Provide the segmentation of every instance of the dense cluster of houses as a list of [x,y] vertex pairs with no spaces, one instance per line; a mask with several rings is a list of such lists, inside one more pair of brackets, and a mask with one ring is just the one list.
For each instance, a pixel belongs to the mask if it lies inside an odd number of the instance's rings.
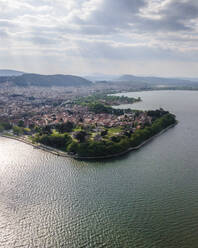
[[44,93],[37,91],[32,92],[30,88],[28,94],[23,92],[19,94],[17,91],[13,93],[13,88],[11,92],[0,89],[0,120],[9,120],[12,124],[17,125],[21,119],[24,123],[25,127],[50,125],[56,124],[61,122],[65,122],[69,121],[77,124],[82,123],[85,125],[90,125],[110,127],[123,126],[132,126],[137,128],[141,128],[146,123],[151,123],[151,117],[147,116],[146,112],[142,112],[138,115],[133,112],[129,114],[125,114],[118,116],[111,114],[104,113],[96,114],[88,110],[88,107],[79,105],[72,105],[68,104],[68,100],[67,95],[63,96],[58,90],[57,94],[53,91],[53,95],[48,91]]

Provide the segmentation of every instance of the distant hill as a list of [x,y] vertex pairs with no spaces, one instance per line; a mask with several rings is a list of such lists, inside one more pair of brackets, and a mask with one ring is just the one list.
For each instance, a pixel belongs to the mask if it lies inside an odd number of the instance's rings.
[[31,74],[24,74],[19,76],[5,77],[0,77],[0,83],[6,82],[10,82],[14,85],[21,86],[30,86],[47,87],[56,86],[73,87],[88,86],[92,85],[92,82],[81,77],[70,75],[64,75],[60,74],[54,75],[49,75]]
[[11,76],[19,76],[23,74],[24,74],[24,72],[12,70],[6,70],[0,69],[0,76],[6,77]]
[[100,81],[100,82],[103,81],[112,81],[117,79],[119,77],[116,75],[102,74],[96,73],[95,74],[87,75],[83,77],[93,82]]
[[184,80],[188,80],[194,82],[198,82],[198,78],[194,77],[187,77],[183,78],[184,77],[178,79]]
[[173,85],[177,86],[182,85],[187,85],[198,84],[198,80],[193,82],[192,81],[192,80],[187,79],[171,78],[153,77],[136,76],[132,75],[124,75],[120,77],[119,76],[118,81],[137,82],[146,83],[150,85]]
[[[25,86],[25,87],[29,86],[48,87],[56,86],[71,87],[88,87],[96,85],[100,87],[104,87],[108,88],[121,86],[119,88],[125,88],[123,87],[130,88],[139,89],[153,87],[157,86],[174,87],[198,87],[198,79],[178,78],[168,78],[149,76],[136,76],[128,74],[120,76],[121,77],[116,76],[106,75],[97,75],[99,80],[96,80],[98,78],[96,77],[89,80],[87,78],[71,75],[55,74],[57,75],[44,75],[29,73],[24,73],[19,71],[9,70],[0,70],[0,84],[5,83],[12,85],[21,86]],[[93,79],[96,79],[93,84]]]

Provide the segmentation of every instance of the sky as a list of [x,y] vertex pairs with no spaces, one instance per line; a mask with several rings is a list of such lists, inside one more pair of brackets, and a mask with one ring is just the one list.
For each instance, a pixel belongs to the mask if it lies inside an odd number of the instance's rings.
[[0,0],[0,69],[13,69],[44,74],[53,74],[57,73],[85,75],[96,73],[117,74],[153,75],[171,77],[198,77],[198,0],[193,0]]

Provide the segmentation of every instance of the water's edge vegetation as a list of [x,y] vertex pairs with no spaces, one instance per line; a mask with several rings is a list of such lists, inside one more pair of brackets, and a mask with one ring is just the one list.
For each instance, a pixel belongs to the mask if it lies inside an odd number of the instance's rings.
[[98,94],[89,96],[82,97],[67,103],[62,109],[67,111],[58,117],[54,113],[50,116],[43,116],[42,123],[36,121],[27,122],[24,118],[5,122],[0,122],[0,132],[8,131],[8,135],[26,143],[34,144],[34,147],[45,149],[55,152],[58,155],[62,155],[82,159],[102,159],[120,156],[132,150],[138,149],[144,144],[161,132],[171,126],[176,124],[176,116],[161,108],[156,110],[145,111],[129,109],[121,109],[113,108],[112,105],[117,105],[137,102],[142,100],[140,97],[136,98],[131,98],[123,96],[118,96],[102,94]]
[[[159,133],[169,127],[176,124],[176,120],[173,114],[168,113],[154,121],[151,126],[148,126],[143,129],[137,129],[133,134],[129,135],[128,134],[120,136],[118,139],[112,140],[103,140],[99,141],[89,140],[82,142],[75,141],[70,139],[70,138],[67,134],[62,135],[64,145],[68,154],[76,158],[97,159],[101,159],[113,157],[121,155],[131,150],[138,149],[139,146]],[[33,141],[47,145],[53,146],[55,143],[54,138],[52,144],[49,136],[37,136]],[[61,142],[56,136],[57,142]]]
[[14,135],[6,134],[2,134],[1,136],[17,140],[33,146],[35,148],[44,150],[58,156],[75,158],[76,159],[88,160],[107,159],[119,157],[128,153],[132,151],[137,150],[152,140],[156,137],[160,135],[176,125],[178,122],[173,114],[169,113],[154,121],[152,125],[143,129],[136,130],[132,137],[123,137],[118,143],[114,143],[104,144],[104,142],[97,142],[91,143],[91,142],[72,144],[68,144],[67,152],[60,150],[48,145],[40,143],[39,140],[32,139],[25,139],[21,137]]

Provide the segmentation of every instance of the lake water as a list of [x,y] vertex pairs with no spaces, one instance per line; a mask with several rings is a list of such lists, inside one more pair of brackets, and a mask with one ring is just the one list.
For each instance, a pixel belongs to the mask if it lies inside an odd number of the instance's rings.
[[118,159],[101,162],[82,162],[55,156],[46,152],[35,149],[28,145],[10,139],[0,138],[0,247],[8,248],[17,247],[57,247],[80,248],[86,247],[131,248],[198,248],[198,92],[188,91],[152,91],[150,92],[127,93],[126,96],[140,96],[143,101],[129,106],[138,109],[154,109],[162,107],[176,114],[179,124],[137,151]]

